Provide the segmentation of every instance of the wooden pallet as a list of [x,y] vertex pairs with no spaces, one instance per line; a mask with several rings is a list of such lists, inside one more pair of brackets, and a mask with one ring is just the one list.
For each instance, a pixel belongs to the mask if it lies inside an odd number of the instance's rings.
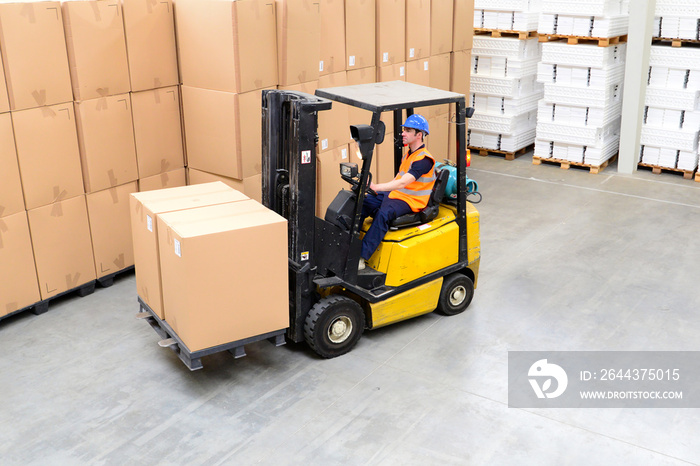
[[478,28],[474,28],[474,35],[488,35],[495,38],[508,37],[518,38],[520,40],[525,40],[538,37],[537,31],[527,31],[505,30],[496,29]]
[[513,152],[510,152],[498,150],[469,146],[467,147],[472,151],[476,151],[478,155],[486,157],[490,155],[501,156],[505,156],[505,160],[509,160],[510,161],[534,149],[534,144],[530,145]]
[[[694,175],[696,175],[696,170],[686,170],[675,168],[664,167],[656,165],[649,164],[643,163],[638,163],[638,167],[652,168],[652,173],[656,174],[660,174],[663,172],[667,172],[678,173],[682,174],[684,179],[693,179]],[[695,177],[696,181],[698,181],[697,176]]]
[[670,42],[672,47],[679,47],[686,46],[695,47],[700,46],[700,40],[696,40],[675,38],[669,38],[653,37],[652,40],[652,44],[656,45],[659,44],[664,44]]
[[598,166],[583,163],[579,163],[566,160],[551,158],[544,158],[537,156],[533,156],[533,165],[539,165],[543,162],[560,165],[560,168],[567,170],[572,166],[577,167],[588,168],[591,174],[597,174],[617,159],[617,153],[615,155]]
[[616,44],[627,42],[627,35],[620,36],[609,38],[603,38],[580,36],[575,36],[552,34],[539,34],[539,42],[548,42],[563,39],[567,39],[567,43],[571,45],[582,44],[596,44],[600,47],[607,47],[611,45],[618,45]]
[[696,172],[695,176],[695,180],[696,182],[700,182],[700,172]]

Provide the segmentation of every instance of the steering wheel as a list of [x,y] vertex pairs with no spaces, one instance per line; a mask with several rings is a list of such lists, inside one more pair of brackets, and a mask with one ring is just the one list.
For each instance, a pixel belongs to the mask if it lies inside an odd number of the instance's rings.
[[[351,179],[343,178],[347,181],[349,181],[352,185],[352,191],[356,193],[358,192],[360,183],[359,178],[357,179]],[[377,196],[377,193],[369,187],[372,181],[372,174],[371,171],[368,175],[368,181],[367,185],[366,192],[374,196]]]

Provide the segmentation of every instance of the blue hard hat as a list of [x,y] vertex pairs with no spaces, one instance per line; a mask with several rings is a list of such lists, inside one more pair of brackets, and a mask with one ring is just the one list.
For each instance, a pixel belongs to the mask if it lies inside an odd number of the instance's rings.
[[409,128],[416,129],[422,131],[427,135],[429,134],[429,127],[428,122],[426,118],[419,114],[413,114],[407,118],[402,126],[405,128]]

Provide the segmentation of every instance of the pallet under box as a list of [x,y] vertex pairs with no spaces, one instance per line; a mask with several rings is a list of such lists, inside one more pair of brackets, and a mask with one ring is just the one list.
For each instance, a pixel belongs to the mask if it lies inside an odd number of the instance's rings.
[[203,367],[201,360],[202,357],[221,352],[226,351],[230,352],[236,359],[246,355],[244,345],[259,341],[267,340],[276,346],[281,346],[286,343],[285,338],[286,329],[283,329],[255,336],[205,349],[192,352],[189,349],[166,321],[160,319],[139,296],[138,300],[140,307],[140,312],[135,316],[139,319],[145,319],[162,339],[158,344],[162,347],[167,347],[174,351],[186,366],[192,371],[200,369]]

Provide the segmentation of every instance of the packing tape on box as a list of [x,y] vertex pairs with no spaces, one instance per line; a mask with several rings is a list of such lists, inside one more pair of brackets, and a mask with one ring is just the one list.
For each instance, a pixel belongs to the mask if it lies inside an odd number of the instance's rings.
[[169,183],[169,176],[167,172],[165,172],[160,174],[161,181],[161,185],[165,187],[167,187]]
[[27,18],[27,19],[31,25],[32,24],[36,23],[36,16],[35,14],[34,5],[30,3],[26,3],[22,8],[20,12],[20,16]]
[[40,90],[35,90],[32,92],[32,96],[37,104],[37,106],[44,106],[46,103],[47,98],[46,95],[46,89],[42,89]]
[[114,169],[110,169],[107,174],[109,179],[110,187],[114,187],[118,185],[118,181],[114,173]]
[[[157,89],[161,87],[163,87],[162,84],[161,80],[157,77],[155,77],[154,80],[154,88]],[[158,99],[155,103],[159,103]],[[156,92],[156,95],[158,95],[158,92]],[[155,98],[159,99],[159,96]]]
[[73,277],[71,274],[67,274],[65,278],[66,278],[66,285],[68,290],[69,290],[73,289],[77,287],[79,283],[80,273],[76,272]]
[[113,262],[117,268],[117,270],[121,270],[125,268],[125,258],[124,253],[120,253],[116,259]]
[[59,186],[54,186],[53,191],[54,191],[53,195],[54,199],[52,203],[53,204],[51,212],[51,216],[55,217],[59,217],[63,216],[62,201],[66,198],[68,193],[65,189],[61,191]]
[[119,194],[116,188],[110,188],[109,191],[110,191],[110,195],[112,199],[113,204],[118,204],[119,202]]
[[153,12],[154,6],[157,6],[158,0],[146,0],[147,13],[150,14]]
[[92,9],[95,21],[100,22],[102,21],[102,18],[101,13],[99,7],[99,3],[97,2],[90,2],[90,5]]
[[1,250],[4,246],[3,239],[3,234],[5,233],[9,230],[6,224],[3,220],[4,219],[0,218],[0,248]]
[[96,104],[95,109],[99,111],[103,110],[107,110],[109,108],[108,103],[106,97],[102,95],[102,92],[104,92],[104,88],[100,88],[96,90],[102,97],[96,99]]
[[160,172],[163,173],[170,171],[170,162],[166,159],[161,159],[161,163]]

